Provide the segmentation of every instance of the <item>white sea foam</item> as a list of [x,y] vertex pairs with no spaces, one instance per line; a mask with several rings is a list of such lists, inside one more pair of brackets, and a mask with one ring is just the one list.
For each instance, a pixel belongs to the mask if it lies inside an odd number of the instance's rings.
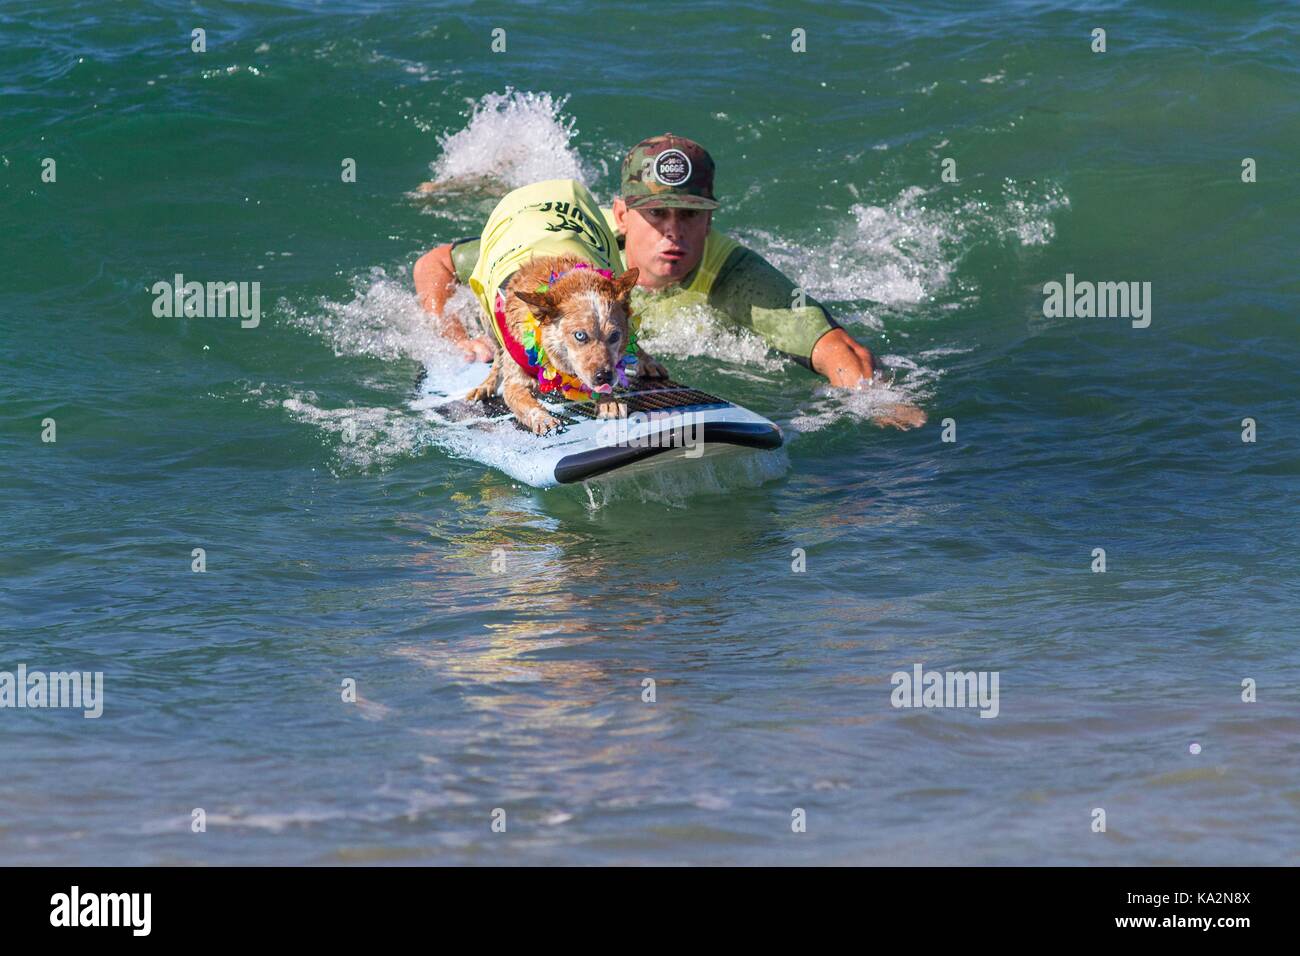
[[[701,304],[673,312],[670,318],[654,322],[648,318],[643,322],[640,343],[650,355],[682,359],[702,356],[754,370],[774,371],[782,367],[783,361],[770,352],[766,343],[761,337],[743,328],[734,328],[725,323],[717,312]],[[720,371],[730,371],[724,366]]]
[[[852,219],[831,232],[831,239],[809,244],[764,232],[752,233],[752,245],[821,301],[829,304],[845,325],[863,324],[875,331],[884,331],[874,306],[893,312],[892,322],[915,306],[931,307],[939,300],[972,292],[954,278],[965,254],[980,246],[1009,243],[1027,247],[1047,245],[1055,235],[1054,214],[1070,205],[1068,196],[1057,186],[1038,187],[1005,180],[994,200],[977,195],[954,203],[941,191],[910,187],[883,204],[858,203],[848,209]],[[924,404],[941,372],[928,362],[958,350],[940,347],[914,355],[890,354],[879,356],[895,375],[865,390],[847,391],[822,386],[787,425],[795,432],[818,431],[843,418],[873,420],[897,403]],[[870,303],[865,308],[839,305],[848,302]],[[941,312],[959,304],[940,301]]]
[[347,472],[361,471],[387,467],[393,461],[408,457],[420,449],[435,443],[434,430],[428,422],[404,410],[381,406],[325,408],[315,404],[309,393],[296,393],[276,403],[297,420],[311,425],[335,437],[334,454],[338,471]]
[[869,420],[885,412],[893,405],[911,401],[913,396],[898,388],[878,384],[870,388],[850,391],[834,389],[824,385],[817,388],[812,398],[787,422],[787,427],[794,432],[809,433],[819,431],[846,417]]
[[[353,297],[345,301],[322,299],[311,309],[300,309],[282,301],[278,306],[290,324],[326,340],[338,356],[368,357],[389,361],[409,359],[431,368],[448,368],[463,364],[459,350],[437,331],[432,317],[422,308],[411,286],[388,275],[384,269],[375,268],[353,280]],[[394,407],[379,406],[327,408],[313,391],[291,390],[287,395],[273,391],[262,399],[264,404],[282,408],[297,420],[307,423],[335,437],[334,465],[342,471],[379,469],[437,443],[434,424],[404,406],[410,387],[403,382],[401,395],[394,395]],[[468,289],[461,289],[450,301],[449,310],[471,316],[477,307]],[[372,380],[368,387],[382,389],[386,383]],[[259,386],[259,396],[267,389]]]
[[[316,310],[304,312],[283,301],[278,305],[291,324],[320,336],[330,342],[337,355],[368,356],[386,360],[409,358],[426,364],[446,358],[456,353],[450,342],[439,333],[430,314],[423,309],[408,282],[391,277],[381,268],[372,268],[368,273],[353,280],[354,298],[343,302],[321,299]],[[455,314],[472,317],[478,308],[469,288],[460,288],[449,302],[449,309]]]
[[758,250],[822,301],[864,300],[894,307],[925,302],[950,289],[955,269],[968,251],[988,243],[1015,242],[1023,246],[1046,245],[1054,236],[1053,214],[1069,205],[1069,199],[1059,187],[1050,187],[1040,194],[1009,179],[1002,184],[997,201],[976,196],[953,206],[938,192],[911,186],[884,204],[857,203],[848,209],[853,221],[842,224],[827,240],[809,244],[759,231],[752,233]]

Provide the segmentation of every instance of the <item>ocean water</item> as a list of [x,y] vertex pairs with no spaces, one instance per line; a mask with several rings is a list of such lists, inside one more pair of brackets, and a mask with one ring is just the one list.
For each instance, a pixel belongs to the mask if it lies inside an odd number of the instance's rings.
[[[1300,628],[1297,550],[1300,211],[1293,160],[1300,147],[1300,9],[1290,2],[717,4],[497,4],[8,0],[0,20],[0,670],[103,672],[103,716],[66,709],[0,709],[0,864],[261,864],[1293,864],[1300,860]],[[649,332],[647,345],[683,380],[728,396],[781,423],[789,441],[781,455],[580,488],[535,491],[473,461],[410,404],[417,369],[456,361],[415,303],[409,268],[432,245],[475,232],[502,191],[543,177],[577,176],[608,201],[627,146],[666,129],[701,140],[718,160],[719,225],[794,276],[896,372],[887,390],[844,394],[701,312]],[[197,281],[260,282],[261,319],[155,317],[150,287],[179,273]],[[999,675],[996,718],[970,708],[895,708],[893,675],[916,666]],[[1150,283],[1151,321],[1044,316],[1044,283],[1076,280]],[[901,394],[925,408],[931,424],[907,434],[875,427],[871,414]]]

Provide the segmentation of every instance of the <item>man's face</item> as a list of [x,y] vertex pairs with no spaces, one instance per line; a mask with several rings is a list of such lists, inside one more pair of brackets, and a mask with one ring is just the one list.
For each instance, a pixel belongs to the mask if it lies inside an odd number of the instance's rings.
[[640,269],[640,286],[650,288],[662,288],[680,281],[698,265],[702,257],[705,239],[711,224],[711,210],[671,208],[628,209],[620,197],[614,204],[615,221],[625,236],[625,257],[628,268]]

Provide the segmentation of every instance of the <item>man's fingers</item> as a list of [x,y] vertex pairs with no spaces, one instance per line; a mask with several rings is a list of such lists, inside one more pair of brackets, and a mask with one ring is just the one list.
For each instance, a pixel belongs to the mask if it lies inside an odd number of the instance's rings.
[[889,426],[903,430],[908,430],[925,424],[927,417],[919,407],[903,404],[897,404],[889,407],[874,417],[875,423],[881,427]]
[[866,379],[872,379],[878,370],[873,358],[870,352],[854,341],[850,346],[858,359]]
[[459,343],[459,347],[464,358],[470,362],[488,362],[493,359],[494,351],[490,343],[481,338],[474,338]]

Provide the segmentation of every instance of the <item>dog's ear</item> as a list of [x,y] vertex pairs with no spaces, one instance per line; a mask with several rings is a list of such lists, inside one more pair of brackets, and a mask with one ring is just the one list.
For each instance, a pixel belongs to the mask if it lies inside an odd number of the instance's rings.
[[624,299],[628,297],[632,289],[636,284],[639,277],[639,268],[632,268],[627,270],[615,280],[615,291],[618,299]]
[[531,312],[541,323],[545,323],[558,315],[557,305],[553,297],[549,292],[545,293],[516,291],[515,296],[530,307]]

